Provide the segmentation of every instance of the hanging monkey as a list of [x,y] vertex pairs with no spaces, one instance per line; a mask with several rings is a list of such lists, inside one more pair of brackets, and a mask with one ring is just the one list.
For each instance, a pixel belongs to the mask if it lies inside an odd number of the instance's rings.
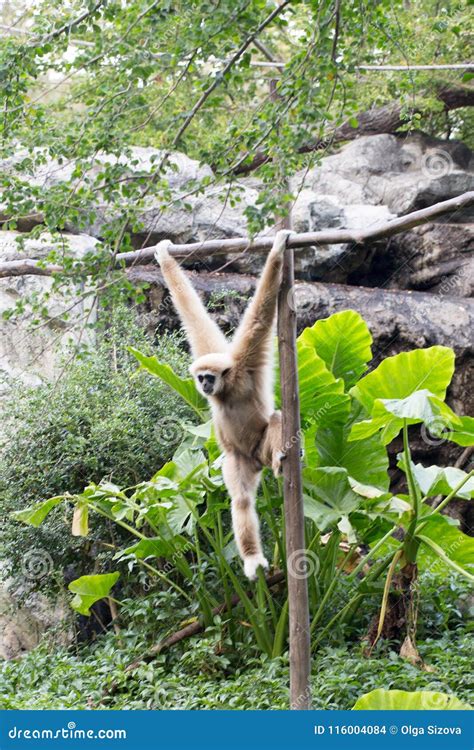
[[258,567],[268,568],[268,563],[263,554],[256,508],[256,498],[262,467],[271,467],[275,475],[279,475],[284,454],[282,450],[281,415],[274,407],[273,390],[273,358],[272,348],[277,300],[282,275],[283,255],[291,231],[284,230],[277,232],[255,292],[232,339],[228,340],[209,315],[186,275],[167,250],[171,242],[166,240],[159,244],[155,255],[188,338],[194,360],[190,368],[198,390],[210,403],[217,440],[224,454],[223,477],[232,502],[231,507],[234,535],[246,576],[252,580],[256,577]]

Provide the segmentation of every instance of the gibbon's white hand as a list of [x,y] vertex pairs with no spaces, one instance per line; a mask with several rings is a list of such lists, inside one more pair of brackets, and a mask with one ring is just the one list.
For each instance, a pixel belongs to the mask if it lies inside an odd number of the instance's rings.
[[156,262],[161,266],[162,261],[170,257],[169,250],[170,245],[173,244],[170,239],[166,239],[159,242],[157,248],[154,255]]
[[295,234],[292,230],[284,229],[278,231],[275,236],[273,245],[271,249],[270,254],[278,255],[282,255],[288,245],[288,241],[289,237]]

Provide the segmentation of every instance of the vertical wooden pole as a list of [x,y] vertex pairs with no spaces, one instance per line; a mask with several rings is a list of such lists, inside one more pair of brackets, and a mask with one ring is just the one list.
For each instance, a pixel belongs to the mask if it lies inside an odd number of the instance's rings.
[[294,254],[292,249],[286,248],[284,258],[283,275],[278,304],[278,328],[283,439],[283,449],[287,456],[283,463],[284,493],[284,508],[286,528],[286,544],[289,611],[290,679],[290,709],[304,710],[311,708],[310,675],[311,666],[310,647],[309,610],[307,578],[305,574],[306,562],[300,450],[300,424],[299,391],[296,348],[296,311],[293,303],[294,275]]

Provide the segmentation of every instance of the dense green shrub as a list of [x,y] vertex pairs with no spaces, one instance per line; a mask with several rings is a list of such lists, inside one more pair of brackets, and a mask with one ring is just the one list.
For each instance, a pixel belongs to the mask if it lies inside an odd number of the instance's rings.
[[[32,549],[48,551],[60,576],[63,565],[77,560],[78,550],[86,553],[95,538],[73,542],[65,523],[71,520],[65,510],[53,513],[41,530],[31,529],[10,519],[10,513],[36,501],[64,492],[78,492],[90,481],[112,480],[126,486],[152,475],[173,453],[182,436],[181,424],[192,419],[191,411],[166,385],[137,371],[136,360],[125,350],[128,345],[143,346],[151,353],[151,345],[128,311],[117,311],[99,333],[97,347],[81,358],[68,363],[58,383],[31,387],[14,384],[3,402],[4,415],[0,448],[0,503],[2,523],[0,557],[7,561],[8,572],[21,572],[24,553]],[[187,358],[176,336],[161,336],[155,349],[178,373],[186,374]],[[117,530],[105,530],[102,524],[101,539],[111,542]]]
[[[74,654],[63,649],[49,650],[45,643],[18,661],[0,664],[0,708],[23,709],[85,708],[91,705],[98,708],[157,709],[286,709],[288,701],[288,672],[287,653],[276,659],[270,659],[244,644],[236,651],[216,626],[200,636],[182,642],[131,672],[125,674],[125,667],[146,651],[147,647],[174,629],[186,614],[175,595],[168,591],[129,601],[121,609],[122,628],[119,639],[112,633],[103,636],[93,645],[84,647]],[[469,701],[471,649],[470,638],[465,629],[467,620],[459,618],[454,631],[440,625],[436,638],[427,637],[418,644],[425,662],[435,671],[423,671],[404,660],[388,644],[380,645],[372,659],[362,655],[362,646],[357,642],[347,645],[342,641],[320,649],[314,657],[312,682],[314,707],[318,709],[350,709],[360,695],[377,688],[412,690],[439,690]],[[453,575],[438,577],[430,575],[422,579],[422,607],[432,601],[436,587],[446,584],[443,605],[455,610],[460,595],[468,590],[466,585]],[[113,694],[106,692],[112,683],[116,686]]]

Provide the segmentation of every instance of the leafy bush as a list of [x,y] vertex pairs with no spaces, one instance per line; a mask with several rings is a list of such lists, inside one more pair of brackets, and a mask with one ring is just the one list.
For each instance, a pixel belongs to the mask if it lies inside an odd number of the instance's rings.
[[[25,655],[21,660],[0,665],[0,709],[58,709],[65,708],[162,709],[286,709],[288,702],[288,669],[287,654],[275,659],[251,654],[245,647],[235,651],[229,641],[214,631],[184,643],[127,673],[125,667],[143,654],[147,641],[166,631],[181,613],[176,597],[159,595],[138,602],[133,600],[127,609],[130,619],[118,638],[112,632],[75,654],[62,649],[51,651],[44,645]],[[395,651],[387,650],[370,659],[363,656],[359,645],[322,648],[313,659],[312,682],[314,709],[350,710],[361,695],[374,689],[431,690],[451,694],[464,701],[470,700],[471,638],[460,630],[454,634],[448,633],[436,640],[428,639],[419,643],[420,653],[435,671],[426,673],[401,658]]]
[[[122,309],[115,312],[100,334],[97,347],[82,358],[66,364],[64,373],[57,384],[45,384],[38,387],[13,386],[5,398],[0,453],[1,557],[7,561],[9,573],[21,572],[23,555],[32,548],[46,551],[52,557],[55,568],[77,561],[78,550],[87,551],[97,533],[84,544],[84,540],[72,542],[62,514],[57,510],[40,529],[32,533],[31,529],[12,521],[10,512],[61,492],[78,492],[90,481],[113,480],[127,486],[156,471],[172,454],[182,439],[181,423],[192,419],[192,412],[167,386],[136,371],[136,362],[126,350],[127,345],[138,345],[151,352],[150,342],[133,321],[132,313]],[[180,347],[180,339],[175,336],[162,336],[157,345],[158,355],[170,363],[176,372],[183,374],[187,371],[187,356]],[[113,542],[113,533],[101,524],[100,531],[104,539]]]

